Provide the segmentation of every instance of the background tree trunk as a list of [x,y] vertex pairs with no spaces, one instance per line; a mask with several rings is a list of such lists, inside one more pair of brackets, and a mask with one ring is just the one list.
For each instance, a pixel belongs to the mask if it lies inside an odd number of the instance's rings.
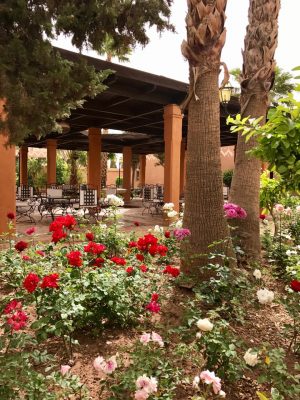
[[190,93],[187,102],[189,104],[188,113],[187,170],[186,179],[184,225],[192,231],[189,243],[183,247],[188,257],[183,263],[182,269],[196,281],[204,278],[200,267],[208,263],[207,254],[213,250],[207,247],[215,242],[219,242],[214,249],[223,250],[229,255],[233,256],[233,252],[228,225],[224,216],[223,203],[222,175],[220,157],[220,109],[218,80],[221,62],[220,58],[226,35],[224,27],[227,0],[187,0],[188,10],[186,19],[187,31],[187,41],[182,43],[182,53],[188,59],[190,68]]
[[[274,81],[275,71],[274,54],[277,46],[278,26],[278,17],[280,5],[280,0],[250,0],[249,12],[248,16],[249,22],[245,39],[245,48],[243,54],[243,69],[241,77],[241,113],[243,117],[248,116],[255,118],[262,116],[266,117],[269,103],[268,95]],[[238,236],[240,244],[248,259],[260,260],[259,200],[261,161],[249,156],[245,153],[256,145],[256,140],[252,139],[246,143],[244,137],[239,134],[236,150],[235,168],[230,193],[230,201],[243,207],[249,216],[244,220],[238,220],[233,223],[237,228],[233,233]]]

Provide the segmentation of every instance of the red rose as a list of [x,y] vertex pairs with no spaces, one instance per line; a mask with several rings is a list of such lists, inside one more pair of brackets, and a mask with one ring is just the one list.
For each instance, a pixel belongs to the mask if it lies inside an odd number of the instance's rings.
[[265,214],[260,214],[260,217],[259,217],[261,220],[265,220],[266,216]]
[[80,267],[82,265],[83,261],[81,257],[82,257],[82,253],[79,251],[71,251],[71,252],[66,255],[66,256],[68,259],[69,265],[76,267]]
[[45,257],[45,252],[44,252],[41,250],[36,250],[36,254],[41,255],[39,256]]
[[85,234],[87,240],[89,241],[93,241],[94,239],[94,234],[91,232],[87,232],[86,235]]
[[139,225],[140,227],[140,224],[137,220],[136,222],[135,220],[134,225],[138,227]]
[[291,289],[296,292],[300,292],[300,281],[296,280],[292,280],[290,284]]
[[31,234],[35,233],[36,229],[35,227],[31,227],[29,228],[24,232],[28,235],[33,235]]
[[42,289],[49,288],[56,288],[60,287],[58,285],[59,274],[53,273],[55,274],[51,274],[44,277],[40,286]]
[[143,272],[147,272],[148,269],[146,265],[143,264],[139,266],[140,270]]
[[84,251],[91,254],[99,254],[103,253],[106,249],[106,246],[102,244],[99,244],[91,241],[85,246],[84,247]]
[[30,259],[31,258],[27,255],[23,255],[22,258],[24,261],[29,261]]
[[152,234],[148,234],[144,236],[145,243],[148,244],[156,245],[158,241],[158,239],[154,236]]
[[28,243],[24,241],[20,241],[15,244],[15,248],[18,252],[22,252],[24,250],[28,247]]
[[158,245],[157,247],[157,251],[160,255],[161,256],[166,256],[166,254],[168,250],[169,249],[165,246],[163,245]]
[[172,277],[176,277],[180,274],[180,270],[178,268],[170,266],[169,264],[168,267],[167,265],[163,272],[164,274],[168,274],[172,276]]
[[151,301],[150,303],[146,305],[146,310],[150,311],[152,313],[158,313],[160,310],[160,305],[155,301]]
[[149,253],[151,256],[155,256],[158,250],[158,246],[156,244],[152,244],[151,246],[150,244],[149,250],[148,248]]
[[33,293],[36,289],[40,280],[40,278],[34,273],[29,273],[23,282],[23,286],[29,293]]
[[136,254],[136,259],[142,262],[143,260],[144,262],[144,255],[140,254]]
[[93,262],[93,266],[96,266],[101,268],[102,266],[103,268],[103,263],[105,262],[104,258],[100,257],[96,258]]
[[123,258],[117,257],[115,256],[110,259],[110,260],[115,263],[115,264],[124,266],[126,264],[126,260]]
[[52,236],[52,242],[56,243],[65,238],[66,238],[67,234],[63,232],[64,231],[57,229],[59,230],[53,231]]
[[22,307],[22,303],[19,301],[15,299],[14,299],[8,303],[5,308],[3,312],[4,314],[8,314],[15,310],[23,308]]
[[63,224],[67,229],[72,230],[73,230],[75,226],[77,223],[76,218],[75,220],[74,216],[68,214],[66,215],[65,215],[64,219]]
[[130,267],[127,267],[126,270],[127,274],[129,275],[133,273],[134,269],[131,265]]
[[170,238],[171,233],[169,232],[171,231],[166,231],[164,234],[165,238]]
[[159,294],[158,294],[154,292],[155,293],[152,293],[151,297],[151,301],[153,301],[157,302],[159,298]]
[[17,311],[7,319],[7,324],[10,325],[12,331],[13,330],[17,331],[19,330],[26,326],[26,322],[28,318],[26,314],[23,311],[19,310]]
[[130,241],[128,245],[129,248],[132,248],[137,247],[137,242],[133,241]]
[[11,220],[14,220],[15,218],[15,214],[12,212],[8,212],[7,214],[7,218]]
[[49,232],[61,231],[63,229],[64,223],[65,220],[63,216],[58,216],[60,217],[56,217],[53,222],[49,225]]

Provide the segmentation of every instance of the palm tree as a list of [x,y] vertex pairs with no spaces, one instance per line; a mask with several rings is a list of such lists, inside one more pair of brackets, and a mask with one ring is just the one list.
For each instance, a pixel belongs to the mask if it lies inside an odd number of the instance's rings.
[[[241,115],[255,117],[266,116],[269,103],[269,93],[274,81],[275,71],[274,54],[277,46],[278,26],[278,17],[280,5],[280,0],[250,0],[249,12],[248,16],[249,20],[244,44],[243,61],[243,68],[241,76]],[[257,144],[254,137],[246,143],[244,137],[239,135],[236,151],[235,167],[230,194],[230,201],[241,206],[246,210],[248,215],[246,219],[237,221],[237,228],[235,232],[240,240],[241,246],[249,259],[259,260],[260,256],[259,208],[260,175],[261,171],[261,161],[247,155],[247,151],[251,149]]]
[[189,62],[190,72],[190,88],[188,116],[187,171],[185,201],[184,226],[191,230],[191,236],[189,244],[186,249],[188,255],[193,254],[194,263],[184,263],[183,270],[192,274],[194,279],[202,279],[200,267],[207,263],[208,246],[217,241],[219,250],[226,250],[229,254],[233,255],[231,242],[223,243],[230,236],[228,226],[224,217],[222,179],[220,156],[220,111],[218,77],[221,63],[220,59],[221,53],[225,40],[226,32],[224,26],[227,0],[187,0],[188,10],[186,19],[187,31],[187,40],[182,43],[182,52]]

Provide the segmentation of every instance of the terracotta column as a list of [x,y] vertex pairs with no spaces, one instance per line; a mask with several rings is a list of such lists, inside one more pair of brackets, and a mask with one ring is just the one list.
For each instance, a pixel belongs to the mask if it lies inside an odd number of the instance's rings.
[[186,143],[187,142],[183,141],[181,143],[181,147],[180,166],[180,194],[181,196],[184,192],[185,183],[186,177]]
[[88,170],[87,168],[88,185],[93,188],[97,189],[98,199],[101,195],[101,129],[91,127],[88,131],[89,148],[88,155]]
[[165,152],[164,179],[164,201],[174,203],[174,207],[176,211],[179,211],[180,169],[180,158],[182,134],[182,120],[183,116],[179,107],[173,103],[164,107],[164,130]]
[[26,146],[21,146],[19,152],[19,159],[20,173],[19,171],[20,177],[20,185],[24,185],[27,186],[28,184],[28,147]]
[[145,182],[146,166],[146,155],[141,155],[139,156],[140,170],[140,180],[139,178],[140,183],[140,187],[141,187],[145,186]]
[[124,195],[124,199],[125,203],[126,203],[130,202],[131,188],[131,175],[132,155],[132,151],[131,147],[127,146],[123,147],[123,188],[127,190],[125,194]]
[[[7,215],[8,212],[16,213],[16,161],[15,146],[7,147],[3,146],[7,143],[7,132],[1,132],[0,135],[0,191],[1,195],[0,206],[0,233],[7,232],[7,224],[8,220]],[[0,118],[3,119],[5,118],[4,109],[3,111],[4,101],[0,99]]]
[[56,182],[56,160],[57,140],[55,139],[48,139],[46,140],[47,152],[47,183],[48,185],[57,183]]

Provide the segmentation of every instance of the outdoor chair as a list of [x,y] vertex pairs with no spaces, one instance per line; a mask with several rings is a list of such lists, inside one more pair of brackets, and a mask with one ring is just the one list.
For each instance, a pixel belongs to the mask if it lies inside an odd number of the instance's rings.
[[142,204],[144,208],[143,207],[142,216],[147,209],[148,214],[149,213],[151,213],[151,215],[153,215],[153,211],[156,212],[157,212],[157,210],[155,202],[155,187],[150,185],[148,186],[143,187],[142,192]]
[[81,188],[79,194],[79,203],[73,205],[74,212],[79,216],[83,215],[82,216],[87,219],[93,218],[96,221],[98,221],[100,217],[101,208],[98,202],[97,194],[97,189],[93,189],[87,188],[83,189],[81,185]]
[[32,187],[25,185],[20,185],[22,186],[18,187],[17,196],[18,199],[22,201],[23,200],[27,200],[31,198],[33,198],[33,187]]

